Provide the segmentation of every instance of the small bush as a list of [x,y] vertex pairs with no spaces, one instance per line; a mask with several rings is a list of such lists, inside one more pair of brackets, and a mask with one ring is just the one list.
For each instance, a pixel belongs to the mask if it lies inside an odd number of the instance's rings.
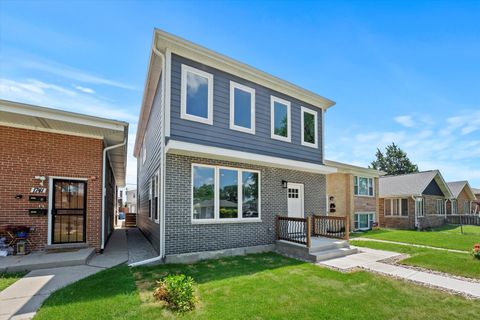
[[472,248],[471,255],[475,258],[480,259],[480,244],[475,244],[473,250]]
[[180,312],[184,312],[192,310],[195,306],[194,285],[195,283],[192,277],[181,274],[176,275],[168,275],[159,281],[157,281],[157,286],[155,289],[153,294],[155,299],[165,301],[170,309]]

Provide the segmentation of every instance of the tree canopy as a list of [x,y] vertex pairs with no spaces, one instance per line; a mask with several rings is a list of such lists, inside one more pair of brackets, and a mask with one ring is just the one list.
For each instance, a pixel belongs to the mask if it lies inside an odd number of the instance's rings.
[[406,153],[394,143],[392,141],[392,144],[387,146],[384,153],[379,149],[377,148],[376,156],[376,160],[372,162],[369,167],[374,169],[383,171],[387,173],[387,175],[396,175],[412,173],[419,171],[417,165],[411,162]]

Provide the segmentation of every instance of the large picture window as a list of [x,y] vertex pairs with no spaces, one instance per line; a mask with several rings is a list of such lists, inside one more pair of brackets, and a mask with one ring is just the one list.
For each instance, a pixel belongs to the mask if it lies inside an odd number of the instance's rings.
[[355,195],[364,196],[374,196],[374,182],[373,178],[359,177],[361,176],[354,176],[354,193]]
[[291,123],[290,102],[273,96],[271,96],[271,138],[274,139],[290,142],[291,140]]
[[301,140],[302,145],[311,147],[318,148],[318,140],[317,142],[318,133],[317,112],[307,108],[303,107],[301,109]]
[[253,218],[260,218],[260,173],[257,171],[241,169],[194,164],[192,167],[192,222],[201,222],[244,221],[253,221]]
[[246,86],[230,81],[230,129],[236,130],[253,134],[255,133],[255,90]]
[[181,94],[181,118],[208,124],[213,125],[213,75],[186,65],[182,65]]

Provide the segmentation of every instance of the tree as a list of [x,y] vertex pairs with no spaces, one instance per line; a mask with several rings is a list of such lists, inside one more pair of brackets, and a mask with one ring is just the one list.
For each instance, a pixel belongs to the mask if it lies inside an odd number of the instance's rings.
[[405,152],[394,143],[390,144],[392,145],[387,146],[384,153],[377,148],[376,156],[376,160],[372,162],[370,168],[383,171],[387,173],[387,175],[396,175],[412,173],[419,171],[417,165],[412,163]]

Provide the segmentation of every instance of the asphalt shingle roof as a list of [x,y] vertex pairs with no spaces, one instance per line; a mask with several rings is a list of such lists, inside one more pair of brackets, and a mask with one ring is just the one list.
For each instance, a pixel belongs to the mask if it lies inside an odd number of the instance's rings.
[[379,193],[380,197],[391,196],[421,195],[428,185],[434,179],[436,175],[441,173],[437,170],[433,170],[431,171],[426,171],[417,173],[407,174],[395,176],[390,176],[380,177],[379,182]]
[[459,194],[460,194],[467,183],[467,181],[458,181],[454,182],[448,182],[447,184],[451,191],[454,198],[457,198]]

